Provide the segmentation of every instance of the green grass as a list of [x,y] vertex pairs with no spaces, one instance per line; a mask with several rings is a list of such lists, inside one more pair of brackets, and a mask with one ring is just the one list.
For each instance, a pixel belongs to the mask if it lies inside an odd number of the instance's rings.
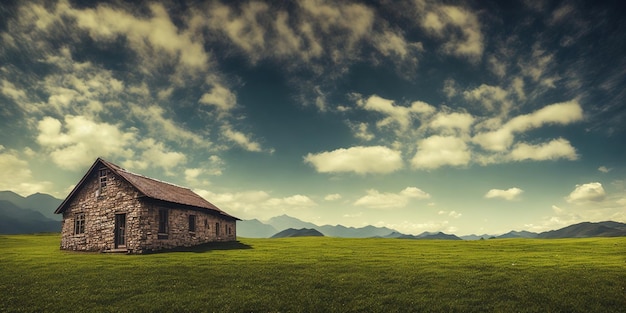
[[224,244],[181,252],[171,252],[146,255],[125,255],[59,251],[60,236],[56,234],[0,236],[0,312],[132,311],[193,312],[199,311],[232,312],[566,312],[623,312],[626,307],[626,238],[607,238],[552,240],[421,241],[390,239],[291,238],[287,239],[240,239],[240,244]]

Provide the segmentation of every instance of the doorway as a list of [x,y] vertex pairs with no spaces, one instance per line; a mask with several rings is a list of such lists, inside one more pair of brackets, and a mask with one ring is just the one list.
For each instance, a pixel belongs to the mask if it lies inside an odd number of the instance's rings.
[[126,214],[116,214],[115,217],[115,234],[114,239],[115,245],[115,249],[121,249],[126,247]]

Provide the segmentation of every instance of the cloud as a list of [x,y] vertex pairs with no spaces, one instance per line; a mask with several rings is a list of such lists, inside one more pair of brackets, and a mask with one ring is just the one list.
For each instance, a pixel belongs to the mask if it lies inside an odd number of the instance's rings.
[[591,202],[597,202],[601,201],[605,199],[606,195],[605,191],[601,183],[597,182],[593,182],[580,185],[576,185],[576,187],[566,198],[567,202],[577,204],[581,204]]
[[490,112],[501,112],[505,115],[508,113],[512,105],[511,101],[508,99],[509,95],[509,92],[498,86],[493,86],[482,84],[478,87],[471,90],[467,90],[463,92],[463,97],[467,100],[480,102],[483,106],[486,109]]
[[263,151],[260,144],[254,141],[247,135],[241,132],[234,130],[231,125],[227,124],[222,127],[222,133],[225,138],[235,143],[244,149],[248,151],[255,152],[259,152]]
[[139,60],[141,65],[147,68],[176,62],[188,72],[193,72],[207,69],[210,56],[205,52],[202,41],[189,30],[180,29],[174,24],[163,5],[158,3],[153,3],[148,6],[150,14],[146,17],[138,17],[120,9],[104,5],[100,5],[93,9],[70,9],[64,12],[75,18],[79,28],[86,30],[93,39],[97,41],[111,42],[119,37],[123,37],[127,40],[130,47],[141,56]]
[[49,151],[49,155],[53,162],[63,169],[78,170],[90,165],[98,156],[131,158],[134,154],[131,148],[136,140],[136,134],[134,130],[120,130],[119,126],[103,122],[99,123],[84,116],[77,116],[67,115],[64,119],[64,123],[52,117],[46,117],[38,122],[38,131],[37,142],[45,149]]
[[426,199],[431,198],[429,194],[416,187],[408,187],[398,193],[381,193],[374,189],[367,190],[367,194],[354,202],[354,205],[367,207],[377,209],[389,209],[406,207],[410,199]]
[[203,94],[199,101],[199,102],[203,104],[215,106],[218,110],[223,112],[227,112],[235,108],[237,101],[236,96],[229,90],[221,85],[214,85],[210,92]]
[[318,206],[309,196],[297,194],[284,197],[273,197],[270,193],[260,190],[253,190],[237,192],[229,192],[217,193],[201,189],[194,189],[195,192],[210,202],[223,209],[241,218],[268,218],[296,210],[306,210]]
[[324,197],[324,200],[329,201],[333,201],[341,199],[343,197],[339,194],[335,193],[336,194],[329,194]]
[[309,153],[304,158],[305,163],[309,163],[315,168],[317,172],[326,173],[353,172],[359,174],[366,174],[370,173],[383,174],[390,173],[399,170],[404,166],[400,152],[383,146],[357,146],[346,149],[342,148],[327,152],[323,152],[315,154]]
[[0,171],[4,174],[0,176],[0,190],[9,190],[17,193],[23,196],[27,196],[39,192],[52,194],[57,197],[64,196],[54,191],[54,183],[33,177],[33,173],[29,166],[30,156],[29,147],[22,153],[12,149],[7,149],[2,145],[0,145]]
[[429,5],[424,1],[415,1],[419,11],[423,14],[419,25],[433,36],[445,40],[441,50],[446,53],[460,57],[465,57],[471,60],[476,61],[482,57],[484,47],[482,30],[480,22],[475,14],[469,10],[458,6],[442,5],[437,4],[433,5]]
[[540,161],[562,159],[576,160],[578,156],[574,147],[572,147],[569,141],[562,138],[558,138],[546,143],[537,145],[533,145],[522,143],[517,144],[509,154],[509,159],[516,161],[531,160]]
[[471,152],[465,141],[460,138],[452,136],[443,136],[435,135],[418,141],[418,150],[412,159],[411,162],[412,167],[418,169],[435,169],[445,165],[458,166],[467,165],[471,159]]
[[607,173],[611,171],[611,168],[607,168],[606,166],[601,166],[598,168],[598,172],[599,171],[603,173]]
[[375,135],[368,130],[368,124],[363,122],[359,123],[352,123],[348,122],[348,124],[354,134],[355,137],[361,139],[365,141],[370,141],[374,139]]
[[467,113],[445,113],[441,112],[436,114],[432,120],[429,125],[431,128],[440,130],[445,133],[449,133],[452,132],[452,134],[456,133],[455,131],[462,133],[469,133],[471,127],[474,122],[474,117]]
[[385,116],[383,119],[377,122],[377,127],[397,127],[397,133],[402,133],[406,131],[411,127],[414,116],[423,116],[431,114],[435,111],[435,108],[426,103],[419,101],[415,101],[408,107],[396,105],[393,100],[385,99],[376,95],[372,95],[366,99],[364,99],[357,95],[357,105],[361,108],[368,111],[377,112]]
[[463,215],[462,214],[455,211],[451,211],[449,212],[441,210],[441,211],[438,212],[438,215],[446,215],[453,218],[459,218]]
[[534,112],[517,116],[511,119],[500,128],[492,131],[478,133],[471,140],[486,150],[495,151],[505,151],[514,143],[514,134],[520,133],[552,124],[561,125],[567,125],[582,120],[583,116],[583,111],[581,105],[575,100],[553,104],[546,106]]
[[157,167],[165,170],[165,174],[169,176],[175,175],[176,174],[172,171],[174,168],[186,163],[187,159],[186,155],[180,152],[174,151],[170,151],[162,142],[158,142],[151,138],[147,138],[137,144],[138,148],[144,149],[141,155],[141,162],[145,162],[152,167]]
[[213,144],[209,139],[182,127],[181,124],[172,119],[167,111],[158,105],[151,105],[147,107],[137,106],[131,106],[130,108],[133,115],[141,119],[146,126],[145,129],[147,129],[153,136],[173,141],[179,143],[184,143],[188,142],[193,143],[194,146],[209,147]]
[[499,198],[501,198],[510,201],[514,200],[518,200],[520,195],[524,192],[522,189],[515,187],[504,190],[500,189],[492,189],[487,192],[484,197],[488,199]]

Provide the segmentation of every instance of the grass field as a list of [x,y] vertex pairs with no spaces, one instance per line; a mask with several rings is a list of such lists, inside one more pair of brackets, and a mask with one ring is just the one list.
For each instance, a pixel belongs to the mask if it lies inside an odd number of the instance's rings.
[[0,312],[134,311],[183,312],[211,311],[218,312],[547,312],[624,312],[626,308],[626,238],[607,238],[552,240],[420,241],[392,239],[347,239],[333,238],[241,239],[238,244],[224,244],[183,252],[173,252],[144,255],[128,255],[68,252],[58,250],[60,238],[57,234],[0,236]]

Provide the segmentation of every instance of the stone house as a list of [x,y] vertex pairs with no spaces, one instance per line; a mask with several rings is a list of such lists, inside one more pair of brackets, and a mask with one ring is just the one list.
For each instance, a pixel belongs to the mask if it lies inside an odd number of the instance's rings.
[[130,172],[99,157],[54,213],[63,214],[61,248],[65,250],[140,253],[180,247],[187,247],[211,242],[236,240],[236,223],[239,219],[224,212],[189,189]]

